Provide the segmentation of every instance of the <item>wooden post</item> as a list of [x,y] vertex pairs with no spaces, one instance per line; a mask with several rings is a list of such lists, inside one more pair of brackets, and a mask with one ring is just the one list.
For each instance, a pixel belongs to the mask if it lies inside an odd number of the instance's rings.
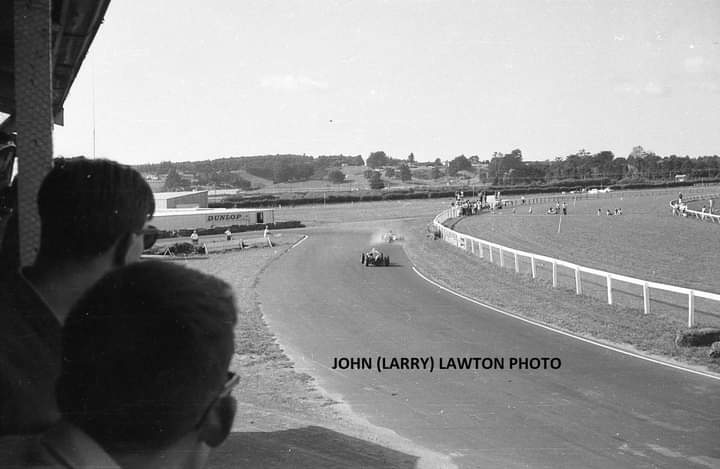
[[482,258],[484,258],[482,243],[483,242],[478,242],[479,257]]
[[504,256],[502,247],[500,247],[499,250],[499,258],[500,266],[503,267],[504,267]]
[[489,261],[492,263],[494,263],[493,254],[493,249],[491,245],[488,246],[489,256]]
[[518,273],[519,273],[519,264],[517,252],[514,252],[514,262],[515,272]]
[[575,267],[575,273],[576,293],[578,295],[582,295],[582,294],[581,273],[578,267]]
[[530,257],[531,263],[531,274],[533,279],[537,278],[536,277],[536,268],[535,257],[533,256]]
[[553,287],[557,287],[557,264],[553,259],[552,264],[552,283]]
[[643,296],[644,314],[649,314],[650,310],[650,301],[649,288],[647,282],[643,282]]
[[607,274],[606,278],[607,288],[607,300],[609,305],[613,305],[612,288],[612,278],[610,274]]
[[688,327],[693,327],[695,320],[695,300],[694,291],[691,290],[688,295]]

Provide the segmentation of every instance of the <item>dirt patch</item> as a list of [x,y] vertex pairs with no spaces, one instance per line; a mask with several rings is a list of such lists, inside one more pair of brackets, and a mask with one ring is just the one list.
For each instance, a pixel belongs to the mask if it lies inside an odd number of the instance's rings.
[[677,346],[674,339],[678,330],[686,325],[678,316],[661,312],[646,315],[636,309],[611,306],[599,299],[576,295],[572,289],[554,288],[548,281],[534,280],[527,274],[516,274],[510,269],[504,268],[472,256],[464,251],[440,240],[432,240],[427,237],[427,223],[407,222],[405,250],[409,258],[420,271],[446,287],[519,315],[552,325],[564,330],[671,360],[675,360],[695,366],[699,365],[720,373],[720,359],[707,357],[709,347],[686,348]]

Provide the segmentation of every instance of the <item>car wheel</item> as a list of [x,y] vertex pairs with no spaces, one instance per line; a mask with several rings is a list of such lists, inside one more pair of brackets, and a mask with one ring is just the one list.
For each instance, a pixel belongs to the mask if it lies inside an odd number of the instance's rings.
[[366,257],[364,253],[361,256],[361,263],[364,264],[365,264],[366,260]]

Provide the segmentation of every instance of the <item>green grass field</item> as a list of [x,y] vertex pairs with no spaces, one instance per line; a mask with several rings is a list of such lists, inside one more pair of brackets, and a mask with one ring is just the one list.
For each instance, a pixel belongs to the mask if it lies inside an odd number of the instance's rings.
[[[720,288],[715,255],[720,234],[720,225],[682,217],[672,217],[667,194],[637,197],[630,192],[619,198],[577,201],[569,203],[568,216],[544,215],[544,205],[533,206],[533,214],[528,214],[528,207],[519,207],[514,215],[508,208],[495,213],[463,218],[455,224],[455,229],[481,239],[528,252],[549,256],[581,265],[645,280],[718,293]],[[651,313],[668,315],[684,321],[687,316],[687,295],[651,290]],[[642,290],[639,286],[615,281],[613,302],[621,306],[638,309],[642,308]],[[707,300],[698,300],[695,305],[697,322],[706,325],[720,325],[720,304]],[[607,298],[604,279],[583,273],[582,278],[584,294],[601,299]],[[574,273],[568,269],[558,268],[560,288],[574,289]],[[551,282],[551,266],[538,263],[538,276],[541,281]],[[622,207],[623,216],[606,216],[606,210]],[[514,268],[514,258],[507,252],[503,259],[506,267]],[[529,260],[520,260],[520,271],[527,274],[530,270]],[[494,263],[499,263],[497,250]]]

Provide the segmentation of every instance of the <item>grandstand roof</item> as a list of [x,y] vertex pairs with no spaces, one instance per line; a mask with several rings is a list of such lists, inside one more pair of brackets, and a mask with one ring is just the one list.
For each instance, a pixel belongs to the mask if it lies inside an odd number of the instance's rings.
[[[62,124],[62,111],[64,102],[83,61],[102,21],[110,0],[51,0],[53,84],[52,107],[56,123]],[[4,121],[4,116],[0,117],[0,130],[13,130],[14,124],[12,117],[16,113],[15,92],[15,71],[14,0],[0,0],[0,112],[12,116]]]

